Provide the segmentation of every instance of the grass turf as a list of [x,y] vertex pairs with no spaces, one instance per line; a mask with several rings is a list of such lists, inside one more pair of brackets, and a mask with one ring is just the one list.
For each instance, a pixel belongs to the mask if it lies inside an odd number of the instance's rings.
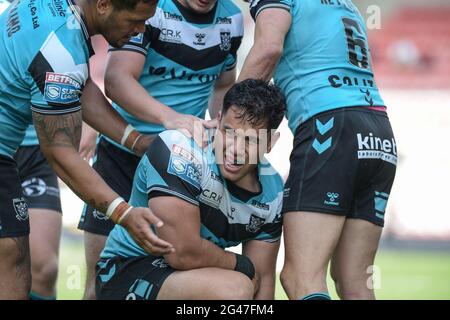
[[[398,251],[383,250],[378,253],[376,261],[377,270],[379,270],[378,277],[374,277],[379,286],[376,290],[377,299],[450,299],[450,254],[443,252]],[[84,252],[82,244],[64,241],[61,245],[60,260],[60,267],[57,287],[58,291],[58,299],[81,299],[84,290],[85,272]],[[286,296],[278,280],[277,282],[276,299],[286,299]],[[328,282],[332,298],[337,299],[331,279],[329,277]]]

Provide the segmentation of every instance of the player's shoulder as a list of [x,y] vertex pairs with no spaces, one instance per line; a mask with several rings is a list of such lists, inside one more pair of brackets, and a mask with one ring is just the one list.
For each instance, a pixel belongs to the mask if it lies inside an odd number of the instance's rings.
[[195,143],[193,139],[188,137],[179,131],[177,130],[166,130],[158,135],[161,140],[168,149],[170,153],[184,158],[187,160],[191,160],[196,162],[204,157],[204,153],[202,149]]
[[218,1],[218,9],[217,7],[218,13],[223,15],[225,14],[228,16],[232,16],[237,15],[242,16],[242,12],[240,8],[231,0],[220,0],[222,1]]
[[284,188],[284,183],[282,178],[275,168],[266,160],[259,165],[259,176],[260,182],[264,191],[264,193],[272,198],[276,198],[279,194],[283,192]]

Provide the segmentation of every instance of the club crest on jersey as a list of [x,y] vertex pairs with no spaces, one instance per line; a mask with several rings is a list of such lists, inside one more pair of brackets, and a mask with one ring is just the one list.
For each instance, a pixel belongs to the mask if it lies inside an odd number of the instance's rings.
[[258,232],[264,224],[265,223],[265,219],[252,214],[250,218],[249,224],[246,227],[247,232],[254,233]]
[[16,213],[16,218],[20,221],[24,221],[28,220],[28,206],[25,199],[23,197],[21,198],[13,199],[13,206]]
[[81,85],[75,80],[69,76],[64,74],[60,74],[51,72],[47,72],[46,76],[44,93],[44,97],[47,102],[54,104],[72,104],[79,101],[79,96],[81,92]]
[[231,32],[228,30],[221,30],[220,34],[221,42],[220,46],[219,46],[222,51],[229,51],[231,48]]

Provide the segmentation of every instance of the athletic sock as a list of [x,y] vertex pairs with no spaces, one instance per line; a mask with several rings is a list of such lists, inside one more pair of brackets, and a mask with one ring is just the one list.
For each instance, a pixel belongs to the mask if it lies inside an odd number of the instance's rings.
[[30,291],[29,295],[29,299],[32,300],[39,300],[43,301],[48,300],[46,301],[56,300],[56,297],[52,296],[49,297],[41,295],[35,292],[31,291]]
[[314,293],[304,296],[305,297],[298,299],[301,300],[331,300],[331,298],[328,293]]

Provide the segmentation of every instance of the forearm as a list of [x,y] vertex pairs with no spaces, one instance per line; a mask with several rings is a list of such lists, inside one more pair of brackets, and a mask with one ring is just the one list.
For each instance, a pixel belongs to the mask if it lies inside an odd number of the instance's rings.
[[210,267],[212,267],[230,270],[234,270],[236,266],[236,255],[221,248],[209,241],[204,239],[199,239],[195,244],[190,246],[188,250],[177,250],[176,253],[167,256],[167,261],[174,268],[180,270],[189,270]]
[[265,45],[260,42],[255,42],[246,59],[243,67],[239,75],[238,82],[248,79],[261,79],[267,81],[271,79],[274,71],[278,63],[279,59],[281,55],[281,51],[279,47],[275,46],[271,46]]
[[131,75],[126,75],[126,74],[120,77],[114,76],[107,77],[105,85],[107,96],[129,113],[135,117],[142,121],[163,125],[167,118],[174,114],[173,110],[164,104],[153,98],[141,84]]
[[125,129],[128,124],[111,105],[96,84],[89,79],[83,91],[82,101],[83,109],[82,107],[83,120],[94,129],[100,133],[107,136],[116,142],[120,144]]
[[211,119],[216,119],[220,111],[222,110],[223,106],[223,100],[225,95],[229,89],[232,85],[231,83],[231,85],[218,87],[215,89],[213,94],[209,102],[209,106],[208,108]]

